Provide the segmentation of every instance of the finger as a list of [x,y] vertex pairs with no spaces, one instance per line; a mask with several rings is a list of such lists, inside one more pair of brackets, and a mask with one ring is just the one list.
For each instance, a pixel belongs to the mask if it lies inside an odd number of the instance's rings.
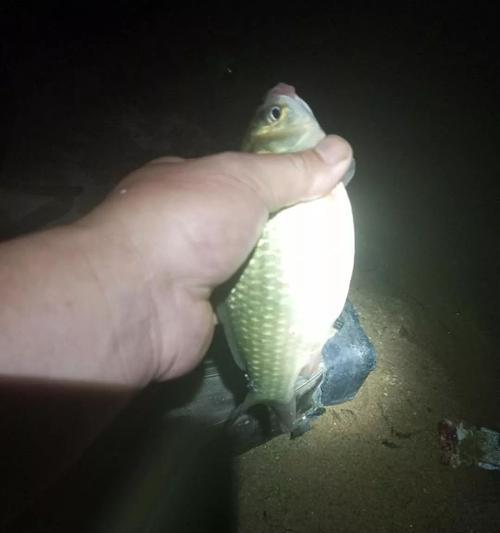
[[352,149],[348,142],[341,137],[331,135],[322,140],[315,148],[298,153],[277,155],[271,154],[260,155],[244,154],[248,159],[243,177],[261,196],[270,211],[275,211],[298,202],[323,196],[329,192],[340,182],[348,171],[352,161]]

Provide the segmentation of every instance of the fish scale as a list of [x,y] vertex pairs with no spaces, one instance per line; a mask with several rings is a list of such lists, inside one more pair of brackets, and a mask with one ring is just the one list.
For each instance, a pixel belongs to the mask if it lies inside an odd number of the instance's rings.
[[[229,293],[227,304],[231,318],[233,334],[237,339],[237,349],[244,358],[247,371],[251,379],[255,400],[286,403],[292,399],[297,379],[302,368],[307,365],[312,353],[318,352],[331,334],[331,316],[326,315],[321,326],[318,322],[313,336],[304,331],[300,306],[305,297],[298,292],[298,284],[287,282],[289,277],[282,263],[283,256],[297,253],[310,255],[302,258],[303,276],[309,276],[321,270],[316,263],[314,245],[294,235],[291,241],[281,239],[280,234],[287,230],[289,218],[297,210],[288,211],[288,217],[275,216],[266,226],[253,254],[236,285]],[[296,215],[300,216],[304,234],[308,233],[308,211],[319,206],[303,204]],[[302,289],[309,291],[312,285],[299,277],[298,281],[304,281]],[[321,290],[328,294],[328,287],[323,285]],[[317,217],[313,217],[309,222],[314,224]],[[267,271],[267,275],[263,276],[261,271]]]

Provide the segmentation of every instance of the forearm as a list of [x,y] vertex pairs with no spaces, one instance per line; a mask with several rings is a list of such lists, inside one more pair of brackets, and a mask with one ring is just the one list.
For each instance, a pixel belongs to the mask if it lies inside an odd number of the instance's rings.
[[144,294],[147,289],[138,259],[133,250],[128,248],[126,241],[84,225],[75,224],[49,230],[0,244],[0,374],[4,376],[50,380],[123,385],[143,385],[151,378],[153,361],[150,308]]

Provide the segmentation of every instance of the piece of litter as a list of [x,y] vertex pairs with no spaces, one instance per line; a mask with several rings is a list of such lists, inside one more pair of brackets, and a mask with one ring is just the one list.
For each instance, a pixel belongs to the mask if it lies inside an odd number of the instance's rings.
[[438,427],[442,457],[442,462],[454,468],[463,465],[476,465],[484,469],[491,470],[500,470],[500,433],[493,430],[481,427],[469,426],[462,421],[455,423],[446,419],[439,422]]

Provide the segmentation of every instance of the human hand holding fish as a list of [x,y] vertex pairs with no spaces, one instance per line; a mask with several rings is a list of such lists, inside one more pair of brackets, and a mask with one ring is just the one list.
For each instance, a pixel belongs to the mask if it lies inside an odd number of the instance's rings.
[[210,301],[212,290],[228,279],[246,259],[255,245],[270,214],[290,205],[328,194],[341,181],[352,161],[352,148],[340,137],[328,136],[314,148],[293,154],[256,154],[229,152],[195,159],[163,158],[150,163],[125,178],[103,203],[79,221],[0,244],[0,372],[3,376],[141,386],[152,380],[174,378],[189,371],[200,362],[211,340],[214,328],[214,316]]

